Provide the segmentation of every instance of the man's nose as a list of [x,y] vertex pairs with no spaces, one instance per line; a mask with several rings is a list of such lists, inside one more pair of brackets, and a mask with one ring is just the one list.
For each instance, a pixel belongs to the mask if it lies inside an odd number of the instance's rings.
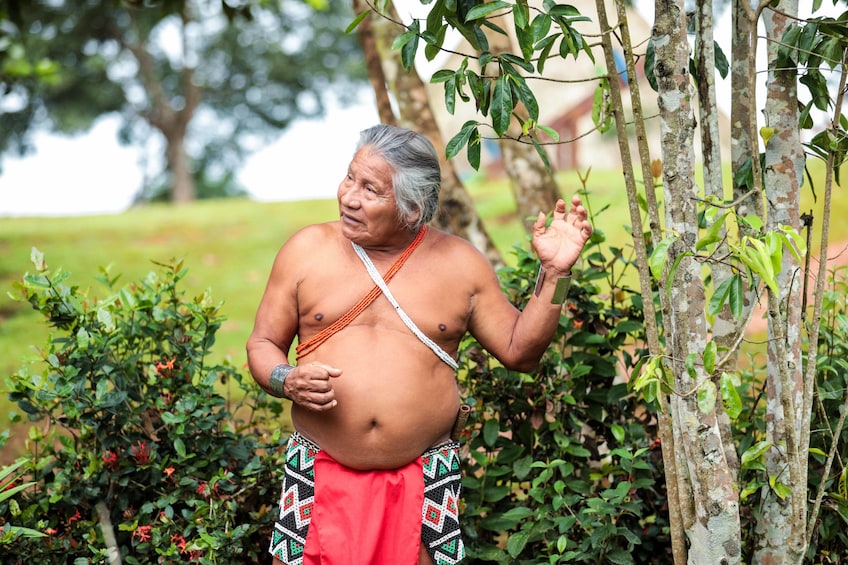
[[347,207],[355,208],[359,206],[358,189],[354,186],[342,188],[340,200],[342,204]]

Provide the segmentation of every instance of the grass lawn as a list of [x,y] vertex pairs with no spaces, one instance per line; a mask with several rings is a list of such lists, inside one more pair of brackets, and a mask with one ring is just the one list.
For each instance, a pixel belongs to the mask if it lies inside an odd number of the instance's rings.
[[[308,224],[337,219],[335,200],[270,203],[233,200],[205,201],[183,206],[155,205],[115,215],[60,218],[0,218],[0,304],[0,371],[4,377],[16,371],[22,364],[38,358],[34,346],[43,346],[51,330],[28,304],[14,301],[6,294],[25,272],[34,270],[29,256],[32,246],[42,251],[52,270],[59,268],[72,273],[70,283],[91,290],[96,297],[107,295],[95,280],[99,267],[110,265],[112,274],[122,274],[119,285],[136,281],[158,267],[151,263],[182,259],[189,271],[182,288],[191,297],[211,287],[214,300],[223,301],[223,312],[228,319],[217,334],[215,353],[239,366],[246,364],[244,345],[252,327],[253,317],[275,255],[281,244],[296,230]],[[516,245],[528,245],[506,180],[482,182],[477,176],[466,182],[493,240],[508,261],[513,260],[509,250]],[[597,229],[604,231],[608,244],[630,249],[629,223],[622,173],[592,171],[588,178],[586,199]],[[559,174],[560,187],[566,198],[583,188],[576,172]],[[848,209],[848,199],[840,198],[840,187],[835,187],[833,219],[841,218]],[[819,230],[821,202],[815,203],[806,189],[801,211],[813,210]],[[848,224],[833,221],[831,241],[848,241]],[[0,379],[0,415],[18,409],[6,400],[4,379]],[[815,178],[823,178],[817,161],[810,164]],[[6,418],[0,418],[0,431],[8,426]],[[815,185],[821,200],[821,180]],[[31,373],[41,373],[40,365],[31,369]]]

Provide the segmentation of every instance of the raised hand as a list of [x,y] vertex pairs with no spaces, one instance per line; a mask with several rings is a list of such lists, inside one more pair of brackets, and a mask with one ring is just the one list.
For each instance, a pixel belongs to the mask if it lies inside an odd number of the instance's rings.
[[561,199],[557,201],[553,213],[553,218],[550,225],[546,227],[546,216],[541,211],[533,226],[532,239],[532,246],[543,267],[548,271],[562,276],[570,273],[571,268],[577,260],[582,250],[592,233],[592,227],[588,220],[588,215],[579,197],[575,195],[572,199],[571,209],[566,215],[566,202]]

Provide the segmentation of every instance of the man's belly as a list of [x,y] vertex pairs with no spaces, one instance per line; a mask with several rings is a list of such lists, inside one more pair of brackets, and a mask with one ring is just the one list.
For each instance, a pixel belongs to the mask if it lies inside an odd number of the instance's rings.
[[342,375],[331,380],[338,404],[332,409],[316,413],[293,405],[292,418],[296,429],[317,444],[341,464],[358,469],[397,468],[418,457],[429,447],[448,439],[459,408],[459,396],[454,371],[415,338],[399,332],[376,330],[350,327],[339,333],[300,363],[316,361],[343,369]]

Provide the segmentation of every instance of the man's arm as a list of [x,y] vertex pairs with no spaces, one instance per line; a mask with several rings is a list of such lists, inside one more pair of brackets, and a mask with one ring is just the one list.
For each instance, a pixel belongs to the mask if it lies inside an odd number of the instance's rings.
[[[262,298],[258,307],[253,330],[246,345],[249,370],[254,379],[261,388],[273,396],[284,397],[311,410],[325,410],[335,407],[336,401],[329,378],[341,376],[341,369],[315,362],[302,366],[298,365],[291,371],[281,370],[293,365],[288,358],[288,353],[299,329],[299,319],[298,288],[302,281],[304,267],[317,249],[327,242],[321,241],[321,227],[313,226],[297,233],[281,248],[276,257]],[[278,378],[285,373],[284,385],[272,384],[272,376]]]
[[491,267],[488,273],[480,274],[482,281],[481,287],[476,295],[469,324],[469,331],[485,348],[509,369],[527,372],[535,368],[549,344],[558,324],[561,312],[563,286],[568,284],[571,271],[592,231],[587,218],[587,212],[576,195],[572,200],[571,210],[566,214],[566,203],[560,199],[556,204],[550,226],[546,227],[545,215],[540,213],[533,227],[532,245],[541,265],[538,282],[530,299],[523,311],[519,311],[508,302],[501,291],[499,282]]

